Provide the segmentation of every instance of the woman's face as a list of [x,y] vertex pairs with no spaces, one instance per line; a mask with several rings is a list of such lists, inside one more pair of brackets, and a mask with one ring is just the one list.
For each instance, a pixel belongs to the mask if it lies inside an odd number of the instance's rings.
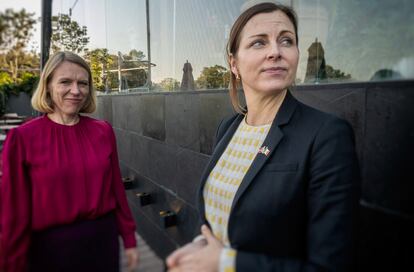
[[89,87],[88,72],[82,67],[69,61],[64,61],[53,71],[52,78],[48,85],[48,90],[50,93],[53,104],[54,112],[62,115],[71,116],[78,114],[80,110],[84,105],[89,93]]
[[260,93],[263,95],[271,95],[286,89],[291,86],[295,79],[299,56],[294,26],[288,17],[282,11],[276,11],[269,13],[261,13],[254,16],[248,21],[241,32],[239,48],[235,56],[230,57],[231,70],[235,74],[240,75],[244,91],[247,96],[250,93]]

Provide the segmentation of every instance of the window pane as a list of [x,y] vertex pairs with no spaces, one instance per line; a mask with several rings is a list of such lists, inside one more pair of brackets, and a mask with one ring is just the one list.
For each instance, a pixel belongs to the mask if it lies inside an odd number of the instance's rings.
[[[80,29],[87,29],[86,50],[80,51],[91,63],[95,63],[94,80],[97,89],[103,91],[169,91],[214,89],[227,88],[229,77],[225,54],[225,49],[231,25],[240,13],[248,6],[261,1],[232,0],[153,0],[149,1],[150,41],[150,52],[147,45],[146,0],[118,0],[62,0],[53,2],[53,16],[66,17],[78,23]],[[300,59],[297,76],[297,84],[312,84],[414,78],[414,55],[411,44],[414,40],[414,1],[406,0],[395,1],[387,0],[285,0],[279,2],[293,6],[298,14]],[[71,50],[77,50],[76,43],[70,42]],[[147,61],[151,51],[151,66]],[[152,73],[147,73],[150,65]]]
[[414,40],[414,2],[409,0],[396,1],[386,0],[367,1],[355,0],[299,0],[294,2],[294,7],[297,11],[299,19],[299,26],[301,59],[298,71],[298,82],[303,83],[323,83],[351,81],[363,81],[393,79],[414,78],[414,52],[411,47]]
[[[154,83],[154,89],[174,91],[182,89],[201,89],[224,88],[228,87],[228,77],[225,53],[225,47],[231,25],[240,12],[240,8],[245,1],[239,0],[212,0],[208,1],[186,0],[151,0],[150,5],[151,41],[152,60],[156,65],[152,72],[152,79]],[[184,68],[192,70],[193,83],[190,76],[184,75],[184,85],[181,89]],[[204,75],[211,76],[207,79],[200,76],[204,68]]]
[[[94,84],[98,91],[136,91],[147,90],[147,40],[145,6],[145,0],[132,1],[126,0],[62,0],[53,2],[53,17],[54,39],[52,39],[52,50],[67,50],[76,52],[82,56],[90,63],[93,76]],[[83,39],[78,40],[73,37],[69,39],[65,27],[65,21],[68,29],[77,29],[84,31]],[[56,36],[60,31],[61,35]]]

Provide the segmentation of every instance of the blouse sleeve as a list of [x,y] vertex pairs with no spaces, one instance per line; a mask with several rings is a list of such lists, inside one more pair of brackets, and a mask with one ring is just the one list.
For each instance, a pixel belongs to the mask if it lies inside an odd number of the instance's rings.
[[113,176],[113,181],[112,187],[114,191],[117,203],[116,212],[116,217],[118,229],[121,236],[123,240],[125,248],[129,248],[136,247],[135,229],[136,229],[135,223],[128,205],[124,187],[122,181],[119,165],[117,149],[115,136],[112,128],[109,123],[108,125],[110,129],[110,134],[112,149],[111,160],[111,164]]
[[0,186],[1,219],[0,258],[0,271],[6,271],[10,272],[17,271],[25,271],[27,263],[27,255],[30,242],[31,222],[31,187],[27,172],[25,165],[25,156],[23,142],[18,130],[13,129],[8,133],[2,153],[3,164],[2,169],[3,174]]

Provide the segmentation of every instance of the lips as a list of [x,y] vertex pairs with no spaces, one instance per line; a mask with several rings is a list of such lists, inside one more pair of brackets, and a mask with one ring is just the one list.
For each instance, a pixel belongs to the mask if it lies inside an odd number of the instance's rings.
[[281,67],[268,67],[270,68],[265,68],[261,71],[267,74],[278,75],[282,75],[286,74],[287,70],[287,68]]
[[78,103],[82,102],[82,99],[72,99],[68,98],[64,100],[72,103]]

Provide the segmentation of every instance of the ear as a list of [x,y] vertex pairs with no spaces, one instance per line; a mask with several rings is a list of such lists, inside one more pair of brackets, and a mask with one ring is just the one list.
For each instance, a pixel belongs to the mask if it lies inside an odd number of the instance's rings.
[[229,59],[230,66],[231,70],[234,75],[239,75],[239,72],[237,66],[237,61],[233,54],[230,54]]

